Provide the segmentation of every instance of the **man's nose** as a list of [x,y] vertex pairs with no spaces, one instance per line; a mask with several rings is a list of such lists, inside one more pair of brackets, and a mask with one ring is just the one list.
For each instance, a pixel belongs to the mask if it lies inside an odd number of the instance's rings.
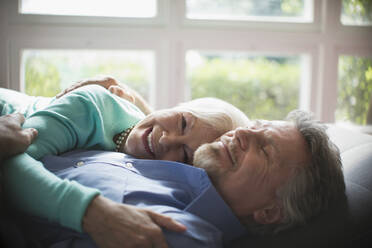
[[263,129],[262,128],[252,127],[243,127],[245,128],[240,127],[235,130],[235,137],[239,142],[241,149],[245,151],[248,147],[250,140],[259,138],[262,133],[263,133]]

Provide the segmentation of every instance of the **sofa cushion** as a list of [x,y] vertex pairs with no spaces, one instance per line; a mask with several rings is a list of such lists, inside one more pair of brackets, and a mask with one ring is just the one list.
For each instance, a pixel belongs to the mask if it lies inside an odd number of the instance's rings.
[[268,237],[243,237],[233,243],[230,247],[256,247],[254,248],[263,247],[372,247],[372,136],[331,125],[327,132],[330,136],[332,141],[339,147],[341,154],[345,178],[346,188],[346,199],[334,203],[329,210],[316,217],[304,226],[299,227]]

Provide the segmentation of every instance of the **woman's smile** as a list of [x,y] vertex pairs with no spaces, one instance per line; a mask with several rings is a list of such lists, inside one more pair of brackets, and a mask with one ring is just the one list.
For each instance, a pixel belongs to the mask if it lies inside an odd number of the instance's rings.
[[144,147],[147,153],[153,158],[155,158],[155,155],[153,147],[153,143],[152,134],[153,129],[152,127],[147,129],[142,137],[142,142],[143,140]]

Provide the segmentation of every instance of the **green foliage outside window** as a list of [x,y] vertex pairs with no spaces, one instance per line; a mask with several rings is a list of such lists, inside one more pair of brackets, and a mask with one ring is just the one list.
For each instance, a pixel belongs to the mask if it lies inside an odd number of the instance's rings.
[[304,3],[303,1],[295,0],[282,0],[281,3],[281,9],[284,15],[289,16],[295,16],[300,14],[303,13],[304,9]]
[[370,0],[342,0],[342,14],[341,19],[344,24],[355,25],[368,25],[372,24],[372,1]]
[[[191,84],[192,98],[211,96],[223,99],[235,105],[246,113],[250,118],[281,119],[290,111],[298,107],[300,79],[300,67],[296,60],[281,58],[274,59],[265,57],[250,59],[245,58],[237,59],[229,59],[210,56],[202,65],[198,66],[189,72],[188,80]],[[41,56],[32,55],[27,57],[25,61],[25,86],[27,95],[54,96],[70,84],[82,79],[91,77],[100,74],[111,74],[123,82],[130,82],[130,85],[146,97],[148,96],[148,73],[143,66],[135,62],[124,61],[120,62],[104,61],[84,66],[73,73],[66,63],[66,58],[53,59]],[[367,122],[368,111],[371,111],[372,79],[372,59],[361,58],[350,56],[342,56],[339,63],[339,77],[338,106],[336,114],[336,120],[347,120],[361,125],[372,124]]]
[[[32,52],[25,56],[25,90],[27,94],[38,96],[54,96],[58,93],[72,84],[84,79],[95,77],[98,75],[109,75],[128,85],[139,92],[143,96],[148,100],[149,88],[149,81],[151,76],[145,66],[139,62],[123,59],[112,58],[103,56],[98,60],[91,60],[84,58],[84,55],[65,56],[61,53],[45,52]],[[84,61],[83,64],[79,62]]]
[[61,91],[60,82],[60,74],[56,66],[50,63],[47,59],[43,58],[28,57],[25,62],[25,90],[27,94],[36,96],[40,96],[53,97]]
[[201,65],[194,69],[189,75],[189,82],[191,82],[191,90],[193,99],[207,96],[221,98],[231,103],[236,106],[248,115],[252,119],[258,118],[265,119],[282,119],[290,111],[298,107],[300,79],[300,68],[299,63],[291,63],[284,59],[280,59],[274,60],[261,57],[261,58],[248,59],[244,58],[240,59],[211,58]]
[[268,1],[256,0],[186,0],[187,8],[189,13],[214,14],[226,15],[259,16],[301,16],[304,11],[304,0],[272,0]]
[[346,120],[360,125],[371,124],[371,123],[367,123],[367,118],[368,112],[372,106],[371,107],[372,84],[372,59],[363,58],[351,56],[341,56],[339,61],[338,106],[336,113],[336,119],[341,120]]

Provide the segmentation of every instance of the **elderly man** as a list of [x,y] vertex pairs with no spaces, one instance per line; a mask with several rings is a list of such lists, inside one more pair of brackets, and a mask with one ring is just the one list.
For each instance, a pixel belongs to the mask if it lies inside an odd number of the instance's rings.
[[[168,216],[185,225],[188,229],[182,233],[164,230],[168,245],[172,247],[219,247],[246,232],[245,226],[250,232],[257,233],[277,232],[283,229],[303,223],[326,208],[332,200],[344,194],[345,188],[339,154],[337,149],[329,140],[322,125],[313,121],[304,112],[293,112],[287,121],[255,121],[251,126],[230,131],[214,142],[202,146],[195,152],[194,167],[175,162],[163,161],[140,160],[118,153],[92,151],[74,152],[61,157],[49,156],[44,159],[44,163],[47,168],[61,178],[75,180],[84,185],[98,188],[106,198],[99,196],[94,200],[106,204],[123,203],[151,210]],[[94,247],[95,243],[110,248],[110,243],[103,243],[99,240],[92,240],[86,235],[74,232],[40,219],[33,219],[24,226],[32,227],[25,230],[38,242],[43,246],[74,247]],[[100,214],[99,204],[95,204],[98,208],[89,209],[83,229],[88,230],[92,222],[104,223],[105,216]],[[105,227],[101,230],[97,229],[92,232],[103,232]]]

